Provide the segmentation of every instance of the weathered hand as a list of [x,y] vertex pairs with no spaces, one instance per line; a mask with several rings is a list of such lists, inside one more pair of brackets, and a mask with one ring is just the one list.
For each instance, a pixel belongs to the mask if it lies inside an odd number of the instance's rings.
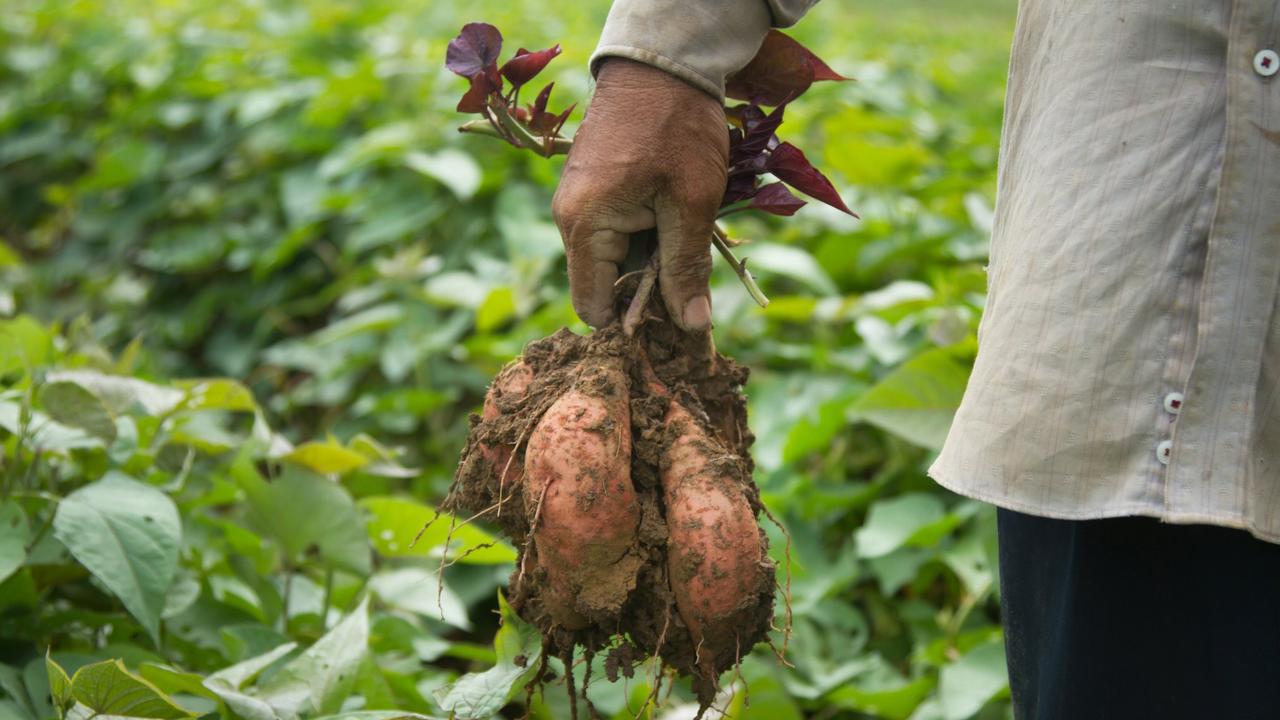
[[622,58],[609,58],[600,67],[595,95],[575,139],[553,202],[553,213],[566,247],[572,302],[581,319],[597,328],[613,322],[613,286],[618,276],[618,265],[626,257],[630,234],[656,227],[658,232],[659,284],[665,304],[675,322],[688,331],[708,329],[711,320],[708,281],[711,268],[710,243],[714,222],[725,187],[728,141],[724,109],[715,98],[661,70]]

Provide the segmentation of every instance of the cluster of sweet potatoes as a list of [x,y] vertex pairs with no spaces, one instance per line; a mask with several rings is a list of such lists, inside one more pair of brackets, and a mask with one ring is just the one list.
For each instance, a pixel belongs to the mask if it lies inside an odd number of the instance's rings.
[[495,378],[471,433],[450,500],[454,508],[494,520],[514,539],[521,554],[511,585],[512,605],[542,629],[551,650],[561,654],[579,644],[589,652],[626,650],[626,657],[656,655],[671,667],[694,675],[700,694],[709,698],[720,672],[731,666],[767,635],[773,616],[774,570],[757,517],[761,510],[747,450],[752,438],[745,424],[744,369],[710,349],[709,340],[682,337],[667,325],[654,325],[631,338],[615,326],[583,338],[565,331],[533,343]]

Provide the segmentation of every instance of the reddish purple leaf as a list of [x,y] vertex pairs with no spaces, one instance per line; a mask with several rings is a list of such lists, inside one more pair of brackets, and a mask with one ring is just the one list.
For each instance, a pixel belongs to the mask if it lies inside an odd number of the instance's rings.
[[529,127],[537,133],[544,136],[557,136],[574,108],[576,107],[576,102],[561,113],[540,112],[534,113],[529,122]]
[[519,87],[526,83],[538,74],[550,61],[561,53],[561,46],[557,44],[551,48],[534,52],[530,52],[523,48],[519,48],[514,56],[502,66],[501,73],[513,86]]
[[804,92],[814,81],[814,72],[799,44],[776,30],[771,30],[757,53],[749,63],[726,80],[726,96],[733,98],[771,106],[785,103]]
[[560,114],[550,113],[546,109],[554,82],[547,84],[536,97],[534,102],[528,105],[529,120],[527,124],[530,129],[543,136],[556,136],[577,103],[572,105]]
[[756,174],[744,173],[730,176],[727,183],[725,193],[722,200],[721,207],[725,206],[753,197],[758,191]]
[[793,194],[781,181],[762,186],[752,199],[749,208],[761,210],[780,216],[791,216],[807,203]]
[[496,62],[500,52],[502,43],[502,36],[496,27],[486,23],[467,23],[462,29],[459,35],[449,42],[446,54],[446,68],[462,77],[473,78],[491,67],[496,70]]
[[743,68],[726,81],[726,96],[769,106],[783,105],[806,91],[813,82],[820,80],[841,80],[846,79],[836,73],[824,62],[798,42],[776,30],[771,30],[754,58]]
[[465,113],[482,113],[486,105],[486,99],[493,87],[487,73],[480,73],[471,78],[470,87],[460,100],[456,107],[457,111]]
[[785,105],[780,105],[773,112],[766,116],[761,113],[759,117],[744,115],[744,132],[741,141],[735,146],[731,144],[731,164],[751,157],[760,153],[769,147],[769,143],[783,119]]
[[554,86],[554,81],[546,85],[539,93],[536,97],[534,102],[529,107],[530,115],[535,115],[545,112],[549,100],[549,96]]
[[801,150],[789,143],[782,142],[769,153],[768,171],[781,180],[810,196],[855,217],[859,217],[847,207],[829,180],[809,162]]

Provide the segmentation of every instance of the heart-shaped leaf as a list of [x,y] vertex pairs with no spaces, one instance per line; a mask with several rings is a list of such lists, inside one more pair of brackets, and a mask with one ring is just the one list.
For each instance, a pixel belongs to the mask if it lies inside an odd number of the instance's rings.
[[465,24],[459,35],[449,42],[446,53],[446,66],[450,71],[467,78],[474,78],[492,66],[496,68],[496,62],[500,52],[502,43],[502,35],[494,25],[479,22]]
[[83,666],[72,676],[70,689],[73,698],[97,715],[104,715],[175,720],[192,717],[192,713],[177,705],[171,698],[148,681],[126,669],[118,658]]
[[85,486],[68,495],[58,506],[53,523],[54,534],[80,563],[113,592],[154,638],[158,638],[160,616],[164,606],[166,593],[176,571],[181,535],[181,522],[177,508],[169,497],[155,488],[113,471],[97,482]]

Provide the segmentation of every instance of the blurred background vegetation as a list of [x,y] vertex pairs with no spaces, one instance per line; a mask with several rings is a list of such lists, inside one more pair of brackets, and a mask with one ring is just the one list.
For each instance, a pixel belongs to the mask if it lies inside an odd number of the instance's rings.
[[[537,656],[537,641],[512,617],[496,640],[502,588],[515,552],[500,543],[471,554],[438,576],[446,523],[411,542],[447,489],[469,422],[490,377],[527,342],[566,326],[585,332],[571,311],[550,200],[562,164],[454,131],[463,82],[443,69],[445,44],[467,20],[500,26],[512,49],[562,43],[566,52],[549,67],[557,108],[589,97],[586,63],[609,2],[338,0],[7,0],[0,28],[0,718],[217,715],[262,720],[302,717],[570,717],[562,684],[526,697],[517,655]],[[747,364],[758,477],[765,501],[791,530],[793,631],[786,664],[757,649],[717,706],[736,719],[855,718],[942,720],[1008,718],[990,509],[937,489],[924,474],[964,388],[985,290],[985,261],[1014,0],[826,0],[791,33],[856,82],[818,85],[789,109],[782,133],[832,176],[861,222],[813,204],[788,221],[735,216],[731,228],[773,304],[761,311],[723,266],[713,282],[717,345]],[[589,692],[603,717],[691,718],[686,687],[647,705],[651,667],[609,684],[598,669]],[[470,525],[455,536],[449,557],[493,539]]]

